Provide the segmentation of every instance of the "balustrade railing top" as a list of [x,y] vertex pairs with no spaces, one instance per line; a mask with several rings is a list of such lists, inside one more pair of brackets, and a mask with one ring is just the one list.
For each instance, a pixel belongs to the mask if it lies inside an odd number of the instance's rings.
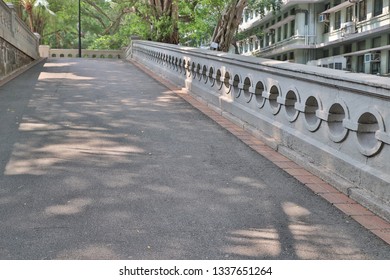
[[145,41],[133,41],[131,46],[126,52],[127,57],[139,61],[155,72],[180,85],[228,115],[240,120],[241,125],[253,131],[284,154],[310,169],[314,173],[332,183],[344,192],[384,217],[390,220],[390,135],[387,129],[390,125],[390,78],[341,71],[297,64],[236,55]]
[[[83,58],[93,58],[116,59],[121,59],[124,57],[123,52],[122,50],[91,50],[83,49],[81,54]],[[44,48],[42,48],[46,46],[41,46],[41,56],[45,57],[58,58],[75,58],[79,56],[79,50],[77,49],[52,49],[47,46]]]

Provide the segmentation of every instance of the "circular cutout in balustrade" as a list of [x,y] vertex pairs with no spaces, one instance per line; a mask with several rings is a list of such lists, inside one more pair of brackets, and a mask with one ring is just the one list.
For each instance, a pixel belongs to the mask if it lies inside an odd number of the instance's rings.
[[346,137],[348,133],[348,130],[344,127],[343,122],[343,121],[346,117],[346,111],[342,105],[338,103],[334,103],[331,107],[330,106],[328,118],[329,138],[333,141],[337,143],[338,142],[342,142]]
[[198,62],[196,69],[196,73],[199,81],[202,79],[201,68],[201,66]]
[[182,60],[181,69],[184,75],[186,75],[186,63],[187,63],[185,59]]
[[250,78],[246,77],[244,81],[243,88],[244,96],[246,100],[249,103],[250,102],[252,97],[252,93],[250,91],[251,83]]
[[[380,125],[379,121],[383,122],[379,114],[377,117],[371,112],[366,112],[361,115],[358,120],[358,124],[357,137],[359,145],[359,149],[362,154],[366,156],[371,156],[375,155],[379,151],[383,144],[383,143],[376,138],[376,132],[380,130]],[[378,120],[378,116],[381,119]]]
[[214,72],[214,71],[213,67],[210,67],[208,78],[211,84],[211,86],[214,86],[215,82],[215,80],[213,76]]
[[241,89],[239,89],[239,85],[240,81],[241,80],[239,75],[236,74],[234,77],[233,82],[233,91],[236,98],[240,98],[239,97],[241,93]]
[[218,69],[216,73],[216,78],[215,76],[216,83],[219,89],[223,88],[222,87],[222,85],[221,78],[222,74],[220,69]]
[[272,111],[272,112],[274,115],[278,114],[279,110],[280,110],[281,106],[277,101],[278,95],[279,97],[279,92],[280,92],[278,87],[274,85],[273,85],[270,90],[269,99],[269,103],[271,107]]
[[265,103],[265,99],[266,100],[263,96],[263,92],[265,91],[265,87],[263,82],[259,81],[256,83],[255,92],[255,97],[258,107],[260,108],[264,107]]
[[224,83],[225,87],[229,90],[225,93],[229,94],[230,92],[230,86],[231,88],[230,81],[230,73],[228,72],[226,72],[224,78]]
[[202,77],[205,83],[207,83],[208,78],[207,73],[207,68],[204,64],[202,72]]
[[297,93],[292,90],[289,90],[286,95],[285,106],[285,110],[287,118],[290,122],[294,122],[297,118],[299,114],[299,111],[295,109],[295,105],[298,101],[298,97]]
[[195,62],[192,62],[189,75],[191,76],[191,74],[194,79],[196,76],[196,66]]
[[317,117],[316,113],[319,108],[319,103],[315,97],[311,96],[306,100],[305,107],[305,112],[304,110],[305,119],[305,123],[308,130],[313,132],[317,130],[319,127],[321,123],[321,119]]

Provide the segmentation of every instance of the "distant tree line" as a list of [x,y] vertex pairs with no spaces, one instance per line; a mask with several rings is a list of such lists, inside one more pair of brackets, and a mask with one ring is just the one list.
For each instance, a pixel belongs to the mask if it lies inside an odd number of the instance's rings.
[[[194,46],[199,46],[213,42],[218,44],[218,50],[227,51],[234,45],[237,31],[245,9],[254,9],[262,13],[266,10],[272,10],[276,11],[280,8],[281,0],[190,0],[184,1],[172,0],[80,0],[82,18],[81,22],[83,41],[83,48],[92,49],[119,49],[127,45],[131,35],[136,35],[143,39],[175,44]],[[78,48],[78,8],[79,0],[13,0],[17,13],[28,25],[32,31],[41,34],[42,44],[47,44],[54,48]]]

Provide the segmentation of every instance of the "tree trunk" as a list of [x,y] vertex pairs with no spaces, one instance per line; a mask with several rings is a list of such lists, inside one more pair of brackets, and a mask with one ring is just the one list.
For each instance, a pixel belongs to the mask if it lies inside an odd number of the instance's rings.
[[33,14],[33,10],[32,12],[33,7],[32,3],[27,3],[25,6],[26,11],[28,15],[29,22],[30,28],[30,29],[33,33],[35,31],[34,29]]
[[172,6],[171,13],[173,29],[172,34],[170,39],[170,43],[174,44],[178,44],[179,42],[179,35],[178,22],[179,18],[178,5],[178,0],[173,0],[172,2]]
[[159,26],[153,26],[157,30],[153,30],[153,36],[155,40],[166,43],[177,44],[179,43],[179,36],[178,23],[179,17],[178,4],[178,0],[149,0],[149,4],[151,9],[151,15],[148,16],[154,19],[155,23]]
[[234,36],[241,21],[243,13],[244,8],[248,5],[248,0],[232,0],[232,2],[227,6],[218,23],[214,31],[212,39],[213,42],[218,43],[218,50],[228,52]]

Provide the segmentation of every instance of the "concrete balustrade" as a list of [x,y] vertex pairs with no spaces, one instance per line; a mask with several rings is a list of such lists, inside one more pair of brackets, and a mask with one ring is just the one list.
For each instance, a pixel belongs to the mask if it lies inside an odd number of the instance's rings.
[[349,73],[335,70],[223,53],[144,41],[134,41],[125,53],[128,59],[136,60],[160,75],[186,89],[218,111],[246,129],[251,131],[281,153],[294,160],[386,219],[390,219],[390,136],[388,128],[390,124],[390,79],[372,75]]
[[[79,50],[77,49],[52,49],[48,46],[40,46],[40,53],[42,57],[59,58],[75,58],[79,56]],[[123,52],[122,50],[89,50],[83,49],[81,55],[84,58],[94,58],[117,59],[121,59],[124,57]]]

